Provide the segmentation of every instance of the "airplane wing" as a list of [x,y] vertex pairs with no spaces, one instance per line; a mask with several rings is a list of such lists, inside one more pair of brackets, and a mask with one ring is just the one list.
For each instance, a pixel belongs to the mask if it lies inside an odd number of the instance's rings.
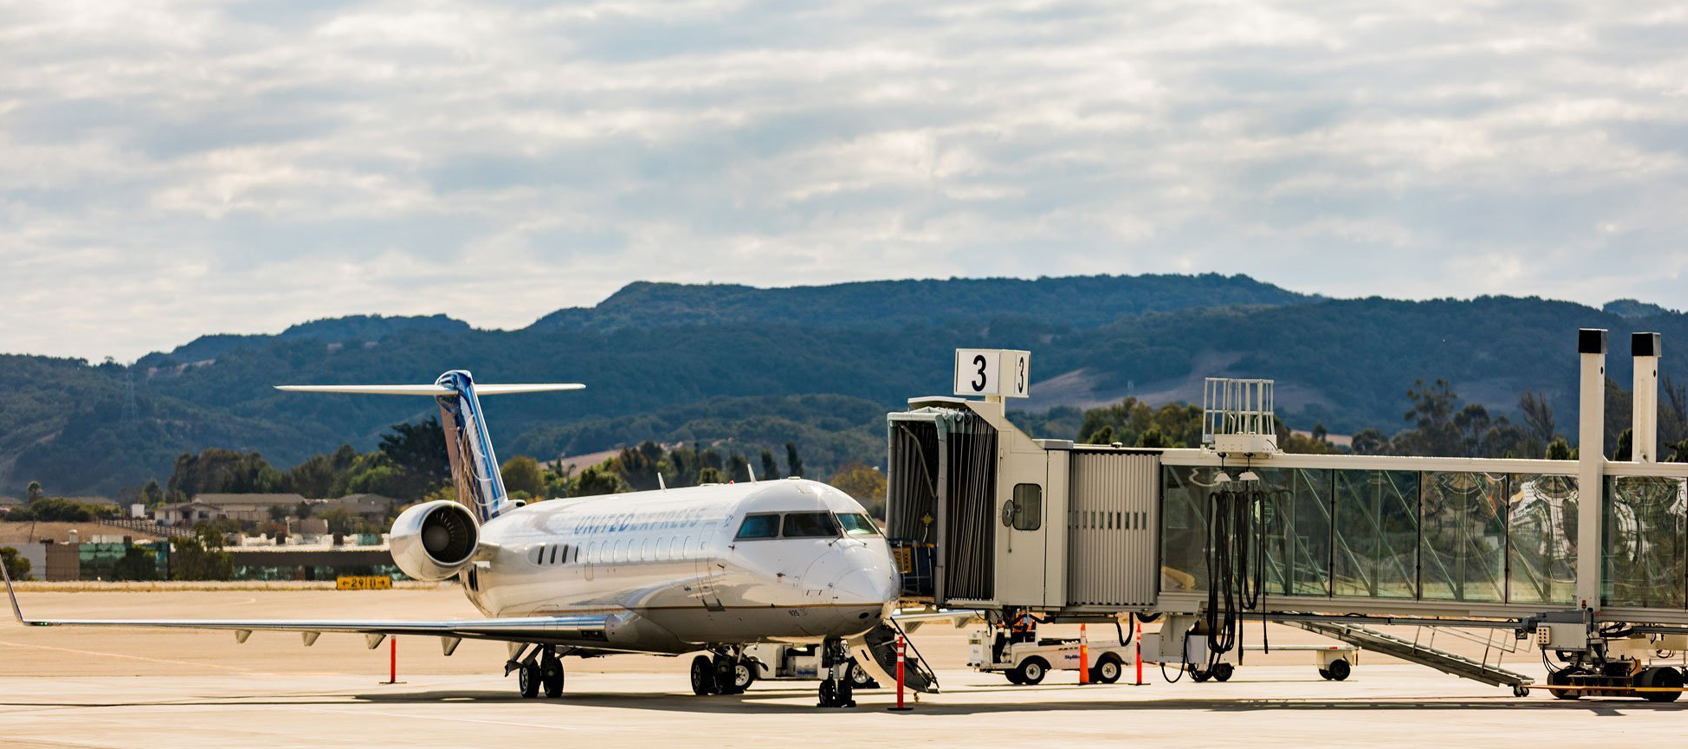
[[584,615],[438,620],[259,619],[30,619],[23,614],[8,573],[1,564],[0,569],[15,617],[24,626],[135,627],[234,631],[239,642],[245,642],[253,631],[299,632],[307,646],[313,644],[321,633],[345,633],[366,635],[370,649],[378,646],[385,637],[396,635],[429,635],[441,637],[442,648],[448,656],[461,639],[481,639],[513,642],[559,644],[603,648],[610,615]]

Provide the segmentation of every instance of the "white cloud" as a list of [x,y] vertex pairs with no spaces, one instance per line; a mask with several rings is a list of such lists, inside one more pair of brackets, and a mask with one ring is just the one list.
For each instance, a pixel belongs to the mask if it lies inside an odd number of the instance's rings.
[[1419,297],[1500,293],[1549,295],[1593,303],[1628,295],[1679,307],[1688,221],[1688,16],[1677,3],[1567,4],[1400,2],[891,3],[860,5],[638,0],[571,4],[376,0],[347,6],[283,1],[86,3],[20,0],[0,7],[0,266],[9,302],[0,306],[0,350],[127,359],[211,332],[271,332],[303,319],[358,312],[449,314],[482,326],[517,327],[561,306],[592,304],[630,280],[729,281],[773,285],[914,276],[1176,271],[1244,272],[1303,291]]

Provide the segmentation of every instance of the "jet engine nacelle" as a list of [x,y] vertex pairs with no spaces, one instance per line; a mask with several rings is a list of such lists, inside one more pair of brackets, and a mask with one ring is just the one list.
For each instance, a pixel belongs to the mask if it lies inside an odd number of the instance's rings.
[[436,500],[411,507],[400,514],[394,522],[390,535],[390,550],[396,565],[410,578],[425,581],[440,581],[454,576],[471,562],[475,554],[478,540],[478,528],[472,513],[460,503],[448,500]]

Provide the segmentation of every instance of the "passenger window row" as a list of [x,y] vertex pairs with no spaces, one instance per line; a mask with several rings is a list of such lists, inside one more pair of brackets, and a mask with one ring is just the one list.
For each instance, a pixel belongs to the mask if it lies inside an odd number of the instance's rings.
[[[572,561],[579,562],[579,548],[568,544],[548,544],[535,547],[529,555],[529,561],[536,565],[566,564]],[[571,551],[574,555],[571,561]]]
[[602,541],[589,541],[579,545],[565,544],[547,544],[536,546],[526,555],[529,562],[537,566],[560,564],[613,564],[647,562],[675,561],[693,558],[702,551],[702,543],[691,536],[663,536],[607,539]]

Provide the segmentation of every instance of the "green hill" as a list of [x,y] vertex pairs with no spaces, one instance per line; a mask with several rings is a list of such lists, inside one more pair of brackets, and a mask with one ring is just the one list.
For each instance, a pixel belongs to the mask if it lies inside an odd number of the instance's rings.
[[[1632,324],[1665,333],[1665,373],[1681,372],[1685,356],[1669,342],[1688,340],[1688,316],[1664,310],[1638,319],[1561,301],[1508,298],[1407,302],[1378,299],[1332,300],[1297,294],[1243,277],[1206,275],[878,282],[783,289],[635,283],[593,308],[561,310],[520,331],[479,330],[442,316],[415,318],[356,317],[306,323],[274,336],[206,336],[171,352],[148,355],[132,368],[42,357],[0,356],[0,491],[14,492],[34,478],[56,493],[106,492],[167,476],[176,454],[211,447],[258,451],[282,467],[346,443],[367,451],[390,424],[427,417],[434,406],[424,399],[297,395],[274,391],[274,383],[421,383],[450,368],[468,368],[483,382],[582,381],[590,387],[581,392],[486,399],[493,435],[503,456],[577,454],[643,441],[734,441],[747,453],[797,440],[812,471],[822,475],[847,458],[883,461],[882,415],[911,396],[949,392],[952,349],[960,346],[1032,349],[1034,396],[1024,409],[1099,405],[1130,395],[1152,402],[1199,399],[1200,377],[1213,374],[1277,378],[1279,414],[1294,427],[1322,422],[1333,432],[1399,427],[1413,379],[1448,378],[1464,398],[1508,413],[1524,388],[1545,392],[1561,413],[1574,413],[1575,328],[1589,326],[1613,330],[1612,376],[1627,383],[1626,335]],[[1068,409],[1036,422],[1067,430],[1076,412]]]

